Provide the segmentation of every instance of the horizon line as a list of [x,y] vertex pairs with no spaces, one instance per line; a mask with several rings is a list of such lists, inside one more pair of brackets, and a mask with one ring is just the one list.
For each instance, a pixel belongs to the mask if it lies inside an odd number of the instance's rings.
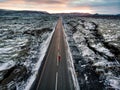
[[0,10],[9,11],[28,11],[41,12],[45,12],[51,14],[73,14],[77,13],[80,14],[78,13],[85,14],[90,14],[95,15],[93,14],[104,15],[119,15],[120,13],[114,14],[107,14],[99,13],[95,13],[83,12],[65,12],[67,13],[63,12],[57,12],[59,13],[55,12],[57,13],[54,12],[52,13],[48,11],[38,10],[33,10],[25,9],[21,10],[11,9],[0,9]]

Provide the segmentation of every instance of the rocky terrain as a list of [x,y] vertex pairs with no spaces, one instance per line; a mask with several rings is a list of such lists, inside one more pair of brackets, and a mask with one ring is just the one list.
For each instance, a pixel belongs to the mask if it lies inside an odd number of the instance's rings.
[[57,18],[53,16],[48,14],[49,13],[30,12],[29,13],[24,11],[25,12],[3,11],[0,15],[0,90],[21,90],[25,89],[31,78],[29,78],[37,72],[36,65],[37,61],[38,62],[40,57],[41,57],[40,53],[40,49],[41,49],[45,41],[47,40],[54,28]]
[[66,16],[68,17],[64,17],[64,25],[67,36],[67,37],[72,54],[72,55],[74,62],[76,72],[81,90],[120,90],[120,38],[120,19],[109,18],[105,18],[83,17],[74,17]]
[[63,22],[65,31],[67,36],[67,40],[71,51],[74,64],[76,73],[80,88],[80,90],[120,90],[120,19],[119,17],[115,18],[106,16],[86,16],[86,17],[75,15],[61,14],[55,14],[53,15],[46,12],[23,11],[10,11],[0,10],[0,90],[28,90],[35,78],[36,78],[37,72],[40,66],[46,50],[53,32],[57,21],[59,16],[63,15]]

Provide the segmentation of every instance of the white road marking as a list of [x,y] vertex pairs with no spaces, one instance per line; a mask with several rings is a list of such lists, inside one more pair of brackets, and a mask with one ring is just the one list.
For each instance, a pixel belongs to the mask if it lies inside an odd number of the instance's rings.
[[59,66],[58,59],[58,55],[57,58],[57,66]]
[[57,90],[58,78],[58,72],[56,72],[56,81],[55,86],[55,90]]
[[58,51],[57,60],[57,66],[59,66],[59,55],[60,55]]
[[58,44],[58,52],[59,50],[59,42]]

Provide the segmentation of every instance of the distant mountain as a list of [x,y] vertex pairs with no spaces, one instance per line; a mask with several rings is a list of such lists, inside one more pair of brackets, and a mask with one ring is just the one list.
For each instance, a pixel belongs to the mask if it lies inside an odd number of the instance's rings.
[[49,13],[48,12],[38,11],[26,11],[28,10],[24,11],[21,11],[9,10],[0,9],[0,16],[27,16],[25,17],[35,15],[37,16],[42,15],[48,15]]
[[117,16],[120,16],[120,14],[117,14]]
[[[49,13],[45,11],[30,11],[26,10],[22,11],[8,10],[0,9],[0,16],[17,16],[26,17],[30,17],[35,16],[33,17],[38,17],[42,15],[50,15]],[[103,18],[107,18],[105,17],[110,18],[120,18],[120,14],[114,15],[105,14],[101,14],[95,13],[97,14],[84,13],[80,13],[74,12],[76,13],[61,13],[51,14],[51,15],[62,16],[71,16],[69,17],[73,16],[72,17],[76,16],[87,17]]]
[[120,14],[115,15],[105,14],[101,14],[95,13],[97,14],[84,13],[61,13],[57,14],[54,14],[60,16],[65,16],[70,17],[68,16],[72,17],[76,16],[80,17],[78,16],[83,17],[87,17],[100,18],[107,18],[116,19],[120,18]]
[[90,16],[92,14],[88,13],[70,13],[71,15],[75,15],[78,16],[76,15],[83,16]]
[[101,18],[107,18],[116,19],[120,19],[120,14],[113,15],[111,14],[94,14],[90,17]]
[[87,13],[80,13],[74,12],[76,13],[57,13],[54,15],[58,15],[67,16],[89,16],[93,14]]

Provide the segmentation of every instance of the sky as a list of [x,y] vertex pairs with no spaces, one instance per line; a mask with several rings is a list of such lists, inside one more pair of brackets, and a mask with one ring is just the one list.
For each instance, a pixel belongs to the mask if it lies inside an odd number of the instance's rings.
[[46,11],[50,13],[68,13],[72,12],[85,13],[89,13],[96,14],[94,13],[104,14],[120,14],[120,0],[0,0],[0,9],[4,9],[17,10],[25,10],[42,11]]

